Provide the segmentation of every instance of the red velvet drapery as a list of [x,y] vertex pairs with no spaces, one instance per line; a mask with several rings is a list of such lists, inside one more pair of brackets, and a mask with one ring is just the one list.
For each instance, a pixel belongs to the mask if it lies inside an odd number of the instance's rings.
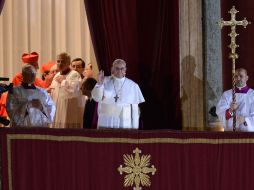
[[[231,18],[228,12],[233,6],[240,12],[236,14],[236,20],[243,20],[245,16],[247,20],[252,22],[252,24],[248,25],[244,30],[244,26],[236,26],[236,32],[240,35],[236,37],[236,42],[239,46],[236,51],[239,57],[236,61],[236,68],[242,67],[247,69],[249,77],[248,85],[253,88],[254,86],[254,78],[253,55],[253,49],[254,37],[253,35],[254,31],[254,27],[253,23],[254,19],[253,11],[254,7],[254,1],[244,1],[226,0],[222,0],[221,3],[221,17],[225,20],[230,20]],[[227,59],[231,50],[227,47],[230,43],[230,38],[228,35],[231,31],[229,26],[222,28],[222,45],[223,67],[223,86],[224,90],[232,88],[232,74],[231,76],[232,64],[231,59]]]
[[6,0],[0,0],[0,15],[1,13],[4,5],[4,1]]
[[127,174],[120,175],[117,169],[120,165],[125,166],[123,155],[132,155],[134,159],[133,149],[138,148],[141,150],[140,157],[143,155],[150,155],[148,167],[154,166],[157,169],[154,175],[148,174],[151,185],[150,187],[143,187],[142,189],[156,190],[160,189],[165,190],[229,190],[250,190],[254,189],[254,133],[238,133],[226,132],[222,133],[206,132],[181,132],[159,131],[145,131],[109,130],[105,131],[101,130],[87,130],[27,129],[0,129],[1,157],[1,173],[3,190],[84,190],[125,190],[133,189],[133,187],[124,187],[124,178]]
[[177,129],[181,129],[180,96],[179,83],[180,79],[179,74],[179,2],[176,0],[171,1],[165,0],[133,0],[129,1],[115,0],[85,0],[86,9],[88,20],[99,68],[104,70],[108,75],[110,72],[110,67],[114,58],[124,58],[127,62],[127,76],[137,82],[140,86],[146,100],[141,109],[144,129],[168,128]]

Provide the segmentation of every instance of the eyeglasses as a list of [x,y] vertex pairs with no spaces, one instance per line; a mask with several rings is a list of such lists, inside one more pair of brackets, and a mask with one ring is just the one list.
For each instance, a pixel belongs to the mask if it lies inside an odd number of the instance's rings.
[[126,69],[126,67],[115,67],[115,70],[121,70],[122,71]]

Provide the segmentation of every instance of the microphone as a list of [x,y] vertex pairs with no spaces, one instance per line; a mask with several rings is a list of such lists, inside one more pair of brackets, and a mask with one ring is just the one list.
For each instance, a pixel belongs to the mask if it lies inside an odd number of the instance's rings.
[[11,122],[7,119],[3,117],[0,117],[0,123],[1,123],[6,126],[8,126],[10,123]]
[[0,81],[9,81],[9,78],[5,77],[0,77]]

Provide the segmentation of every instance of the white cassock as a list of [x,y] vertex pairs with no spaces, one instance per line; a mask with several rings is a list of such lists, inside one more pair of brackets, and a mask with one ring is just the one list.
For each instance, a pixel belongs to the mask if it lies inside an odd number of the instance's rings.
[[99,102],[98,107],[98,127],[109,128],[132,128],[137,129],[139,126],[139,114],[140,116],[138,104],[145,101],[140,89],[138,85],[134,82],[128,78],[124,77],[120,79],[112,76],[108,77],[105,77],[103,85],[96,85],[92,91],[92,97],[95,101]]
[[[254,90],[250,89],[246,92],[242,93],[236,93],[236,102],[239,106],[237,110],[236,111],[236,116],[241,116],[245,117],[245,126],[244,124],[240,124],[236,121],[236,130],[239,131],[254,131]],[[224,92],[216,107],[216,113],[222,123],[225,130],[226,131],[233,131],[233,119],[231,116],[231,118],[227,120],[226,117],[226,112],[230,107],[230,105],[232,101],[232,90],[229,90]]]
[[61,84],[54,79],[60,75],[60,72],[55,75],[51,85],[50,88],[52,88],[50,95],[52,96],[52,98],[56,105],[56,114],[52,127],[57,128],[82,128],[83,126],[83,118],[84,104],[80,88],[81,84],[81,78],[79,73],[73,70],[70,71],[70,72],[65,75],[64,74],[65,78],[61,83]]
[[[46,127],[53,122],[54,117],[55,113],[56,110],[55,105],[51,98],[45,90],[39,87],[34,87],[34,89],[25,89],[23,86],[13,87],[12,93],[10,92],[9,92],[7,97],[6,106],[7,112],[11,120],[12,126],[14,127],[18,126],[29,127]],[[41,102],[43,108],[42,110],[29,106],[28,102],[34,99],[39,99]]]

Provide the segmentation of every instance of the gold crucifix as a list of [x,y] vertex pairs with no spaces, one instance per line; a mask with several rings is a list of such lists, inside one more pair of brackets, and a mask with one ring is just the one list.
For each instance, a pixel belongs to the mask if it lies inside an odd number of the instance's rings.
[[[245,29],[248,24],[251,24],[251,22],[248,22],[245,17],[244,20],[240,21],[237,21],[235,17],[236,17],[236,13],[240,12],[236,10],[234,5],[229,12],[231,15],[231,20],[229,21],[224,21],[222,17],[220,23],[219,21],[219,26],[220,26],[222,30],[223,26],[231,26],[231,32],[229,35],[231,38],[231,42],[229,46],[227,46],[231,49],[231,53],[229,54],[229,58],[232,59],[232,103],[236,103],[235,86],[236,88],[235,73],[235,61],[238,57],[238,55],[236,52],[236,48],[239,47],[236,43],[236,38],[239,34],[236,33],[236,26],[238,25],[242,25]],[[233,114],[233,131],[236,131],[236,112],[234,109]]]

